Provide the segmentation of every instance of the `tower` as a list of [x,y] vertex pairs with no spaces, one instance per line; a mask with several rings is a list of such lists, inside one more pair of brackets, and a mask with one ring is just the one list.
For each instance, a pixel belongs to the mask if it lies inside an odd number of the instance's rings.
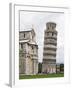
[[56,73],[56,57],[57,43],[57,31],[55,30],[56,26],[56,23],[51,22],[47,22],[49,23],[46,23],[46,29],[44,33],[44,43],[43,54],[43,58],[42,71],[44,73]]

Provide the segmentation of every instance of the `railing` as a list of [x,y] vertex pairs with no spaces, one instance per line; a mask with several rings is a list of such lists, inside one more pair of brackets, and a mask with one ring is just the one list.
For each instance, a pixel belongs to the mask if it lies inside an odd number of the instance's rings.
[[57,36],[49,36],[45,35],[44,38],[45,39],[53,39],[57,40]]
[[44,47],[52,48],[56,48],[56,46],[52,45],[44,45]]
[[55,60],[56,60],[56,57],[49,56],[51,57],[47,56],[44,56],[43,59],[52,60],[50,59]]
[[57,35],[57,31],[55,30],[46,30],[45,33],[52,33],[52,32]]
[[44,56],[50,56],[48,55],[52,56],[56,56],[56,53],[48,53],[44,52],[43,55]]
[[57,43],[57,40],[51,39],[45,39],[44,43],[45,42]]
[[44,47],[44,51],[51,50],[52,51],[56,51],[57,48],[54,48]]
[[44,44],[47,45],[49,44],[54,45],[56,46],[57,44],[57,42],[49,42],[45,41]]
[[42,53],[54,54],[56,54],[56,51],[52,51],[48,50],[46,52],[46,50]]

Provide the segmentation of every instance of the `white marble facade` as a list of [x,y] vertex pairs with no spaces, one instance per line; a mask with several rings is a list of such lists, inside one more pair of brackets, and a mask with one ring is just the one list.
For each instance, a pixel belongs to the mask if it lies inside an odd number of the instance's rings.
[[19,34],[19,72],[20,74],[24,74],[28,75],[37,74],[38,72],[38,46],[35,39],[35,34],[34,29],[30,29],[32,30],[24,31],[20,31]]

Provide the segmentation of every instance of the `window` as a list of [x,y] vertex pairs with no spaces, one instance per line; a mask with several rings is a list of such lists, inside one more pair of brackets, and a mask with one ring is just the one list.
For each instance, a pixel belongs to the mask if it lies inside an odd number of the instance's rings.
[[34,54],[34,47],[32,45],[32,50]]
[[52,32],[52,37],[54,35]]
[[54,27],[51,28],[54,29]]
[[52,36],[52,33],[49,33],[49,36]]
[[49,33],[46,34],[49,35]]
[[21,49],[23,49],[23,44],[21,44]]
[[32,45],[32,49],[33,51],[33,47]]
[[48,28],[49,30],[49,27]]
[[24,39],[25,37],[25,32],[24,34]]

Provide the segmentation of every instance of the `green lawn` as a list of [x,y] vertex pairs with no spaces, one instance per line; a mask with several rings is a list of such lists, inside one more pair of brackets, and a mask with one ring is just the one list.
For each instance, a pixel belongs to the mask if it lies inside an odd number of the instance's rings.
[[60,77],[64,77],[64,74],[62,73],[58,73],[60,74],[43,74],[31,75],[19,75],[19,79],[29,79],[42,78],[47,78]]

